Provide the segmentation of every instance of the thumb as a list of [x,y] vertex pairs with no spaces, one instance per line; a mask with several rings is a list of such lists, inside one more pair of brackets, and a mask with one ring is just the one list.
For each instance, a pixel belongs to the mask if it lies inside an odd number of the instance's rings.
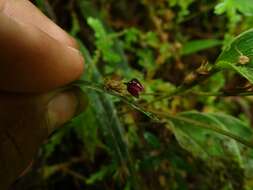
[[50,101],[48,105],[48,126],[50,130],[49,131],[53,130],[54,128],[59,126],[63,124],[69,120],[76,114],[76,110],[78,109],[79,100],[78,100],[76,95],[72,92],[65,92],[58,94],[54,97]]
[[84,110],[87,105],[87,98],[83,92],[82,92],[78,89],[71,89],[71,90],[58,93],[51,98],[48,104],[48,109],[47,114],[48,124],[47,122],[48,128],[49,135],[55,128],[56,128],[63,125],[65,123]]
[[56,128],[60,126],[82,111],[86,106],[87,102],[83,93],[76,89],[71,88],[69,90],[53,92],[42,95],[27,95],[4,93],[0,94],[0,120],[2,125],[0,127],[0,189],[6,189],[26,169],[37,151],[39,146],[43,143],[49,134]]

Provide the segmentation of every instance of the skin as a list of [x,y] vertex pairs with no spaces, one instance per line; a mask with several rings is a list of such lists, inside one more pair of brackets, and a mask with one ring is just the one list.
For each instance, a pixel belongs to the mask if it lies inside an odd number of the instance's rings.
[[38,148],[55,128],[60,126],[73,117],[80,106],[77,89],[70,89],[63,91],[57,89],[79,78],[83,71],[83,59],[78,50],[75,40],[45,16],[31,3],[27,0],[0,0],[0,87],[0,190],[8,189],[18,176],[20,176],[29,165]]

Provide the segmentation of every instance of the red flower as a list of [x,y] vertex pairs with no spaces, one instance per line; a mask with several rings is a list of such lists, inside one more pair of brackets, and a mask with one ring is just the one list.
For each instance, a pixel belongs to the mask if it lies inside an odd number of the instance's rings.
[[127,86],[127,91],[133,96],[134,96],[138,98],[139,97],[139,93],[143,91],[144,91],[144,87],[142,85],[137,79],[132,79],[132,80],[124,84],[128,85]]

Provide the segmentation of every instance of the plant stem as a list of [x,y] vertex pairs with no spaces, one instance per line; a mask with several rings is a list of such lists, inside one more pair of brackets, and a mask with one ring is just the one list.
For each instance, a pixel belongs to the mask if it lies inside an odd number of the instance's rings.
[[[240,137],[227,131],[217,127],[217,126],[208,124],[193,120],[192,119],[181,116],[176,116],[169,113],[166,113],[152,110],[152,111],[147,110],[142,107],[132,100],[120,94],[110,90],[106,89],[103,85],[95,84],[91,82],[82,80],[79,80],[72,84],[72,85],[91,89],[95,90],[99,92],[106,93],[117,97],[130,106],[144,114],[156,122],[163,122],[160,120],[165,118],[171,120],[169,121],[177,120],[186,122],[192,124],[197,127],[214,131],[215,132],[231,138],[251,148],[253,148],[253,143],[243,139]],[[245,95],[247,94],[246,92]]]
[[222,97],[227,96],[225,97],[232,96],[251,96],[253,95],[253,91],[249,91],[247,92],[238,92],[240,93],[232,92],[188,92],[194,94],[194,95],[205,96],[224,96]]
[[188,118],[187,117],[179,116],[172,115],[168,113],[154,111],[153,113],[154,113],[160,116],[165,117],[171,120],[175,120],[182,121],[187,123],[192,124],[197,127],[214,131],[215,132],[231,138],[251,148],[253,148],[253,143],[243,139],[238,136],[231,133],[230,132],[217,127],[217,126],[204,123]]
[[151,104],[161,100],[170,98],[174,96],[180,95],[180,94],[184,93],[192,88],[206,80],[215,74],[219,71],[216,67],[212,67],[214,68],[206,75],[201,75],[195,80],[190,83],[186,84],[183,84],[180,86],[173,92],[169,94],[164,95],[160,97],[159,97],[151,102],[149,103]]
[[78,86],[80,86],[91,89],[95,90],[99,92],[103,92],[117,97],[121,100],[129,105],[133,108],[143,113],[143,114],[156,121],[158,121],[158,118],[154,115],[151,113],[146,111],[138,104],[131,99],[116,92],[105,88],[103,85],[95,84],[91,82],[82,80],[79,80],[75,82],[71,85]]

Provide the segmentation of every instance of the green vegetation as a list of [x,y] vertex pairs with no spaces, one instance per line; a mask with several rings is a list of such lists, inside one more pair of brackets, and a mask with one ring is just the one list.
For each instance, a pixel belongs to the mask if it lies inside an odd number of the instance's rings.
[[[86,70],[82,78],[70,85],[78,86],[84,93],[89,102],[86,111],[54,133],[46,144],[41,148],[38,160],[31,173],[16,185],[26,189],[46,189],[151,190],[253,190],[253,60],[253,3],[249,0],[155,0],[148,0],[82,0],[50,1],[37,0],[36,5],[51,18],[56,18],[57,23],[77,39],[86,62]],[[141,92],[139,98],[133,97],[126,89],[125,83],[136,77],[145,88],[145,92]],[[31,176],[37,180],[30,181]]]

